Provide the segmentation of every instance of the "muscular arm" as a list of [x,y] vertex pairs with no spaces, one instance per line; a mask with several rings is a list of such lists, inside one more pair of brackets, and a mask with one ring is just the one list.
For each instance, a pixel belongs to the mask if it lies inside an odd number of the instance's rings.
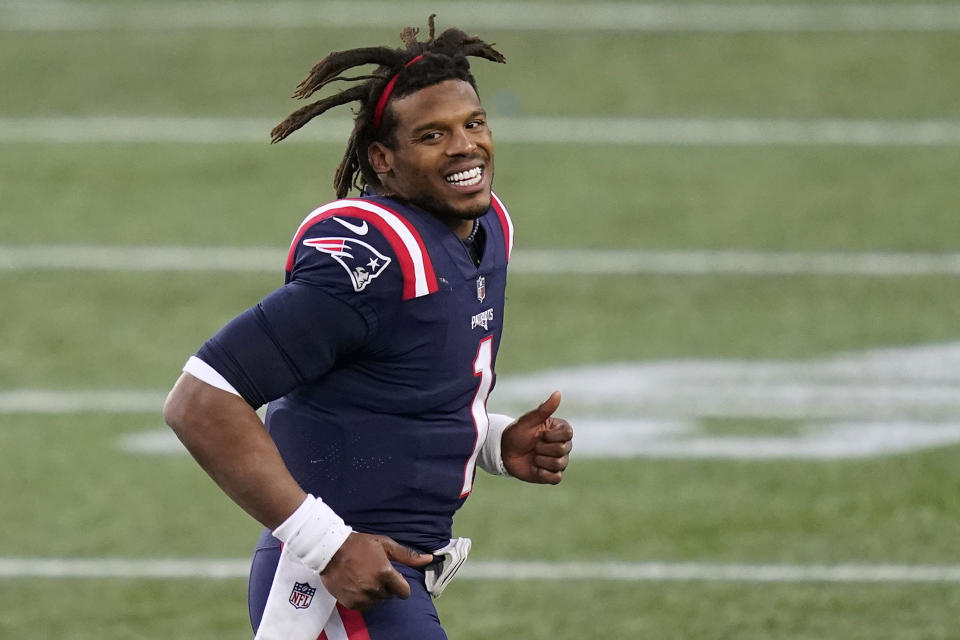
[[164,418],[194,458],[229,497],[254,518],[271,530],[280,525],[306,499],[306,494],[290,474],[258,415],[249,404],[240,397],[212,386],[185,372],[179,379],[168,396],[164,408]]
[[163,417],[196,460],[229,497],[263,525],[274,530],[303,503],[307,495],[290,474],[276,446],[253,407],[261,405],[328,371],[338,357],[360,344],[367,330],[364,319],[335,296],[307,285],[292,282],[271,293],[258,304],[233,319],[202,346],[197,358],[192,358],[167,398]]
[[[275,530],[300,508],[308,497],[288,471],[274,443],[256,412],[241,397],[210,385],[185,372],[169,394],[164,409],[164,418],[200,465],[229,497],[253,517],[271,530]],[[421,567],[434,559],[431,555],[416,553],[389,538],[352,532],[320,572],[326,589],[339,601],[350,608],[363,610],[389,597],[407,598],[410,592],[408,583],[390,564],[391,560]]]

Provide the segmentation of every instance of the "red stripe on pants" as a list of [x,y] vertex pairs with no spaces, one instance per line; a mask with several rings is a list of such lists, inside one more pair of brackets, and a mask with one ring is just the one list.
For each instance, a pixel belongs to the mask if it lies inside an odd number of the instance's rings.
[[342,621],[349,640],[370,640],[370,636],[361,612],[349,609],[338,603],[336,607]]

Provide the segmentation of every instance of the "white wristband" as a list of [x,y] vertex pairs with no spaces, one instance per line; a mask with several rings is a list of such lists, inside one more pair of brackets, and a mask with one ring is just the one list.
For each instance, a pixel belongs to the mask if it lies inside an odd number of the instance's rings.
[[328,506],[319,499],[310,494],[291,516],[273,531],[273,535],[287,545],[292,553],[299,558],[309,567],[318,573],[323,571],[333,556],[353,530]]
[[489,428],[478,458],[478,463],[481,468],[494,475],[505,476],[509,475],[502,458],[502,435],[506,428],[515,422],[514,418],[501,414],[488,413]]

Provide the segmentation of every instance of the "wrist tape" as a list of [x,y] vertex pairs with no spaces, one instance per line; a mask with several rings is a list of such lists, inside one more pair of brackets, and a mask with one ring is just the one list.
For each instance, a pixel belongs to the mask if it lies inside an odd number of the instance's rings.
[[513,418],[505,415],[490,413],[488,415],[489,427],[488,432],[478,458],[478,465],[490,474],[505,476],[509,475],[502,459],[502,436],[507,427],[516,422]]
[[353,530],[333,510],[318,498],[309,495],[293,514],[272,532],[274,536],[286,544],[292,553],[306,565],[318,573],[323,571],[333,556]]

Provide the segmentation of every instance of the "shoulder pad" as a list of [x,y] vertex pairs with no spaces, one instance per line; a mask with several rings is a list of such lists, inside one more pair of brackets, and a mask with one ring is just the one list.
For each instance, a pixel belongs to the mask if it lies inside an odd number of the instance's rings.
[[[402,275],[404,300],[431,294],[439,289],[432,263],[421,236],[414,226],[400,214],[381,205],[362,199],[344,199],[322,206],[310,213],[301,224],[294,236],[287,258],[286,269],[289,275],[296,265],[298,248],[306,246],[332,256],[349,272],[356,291],[360,291],[395,258]],[[368,259],[373,267],[366,267]]]

